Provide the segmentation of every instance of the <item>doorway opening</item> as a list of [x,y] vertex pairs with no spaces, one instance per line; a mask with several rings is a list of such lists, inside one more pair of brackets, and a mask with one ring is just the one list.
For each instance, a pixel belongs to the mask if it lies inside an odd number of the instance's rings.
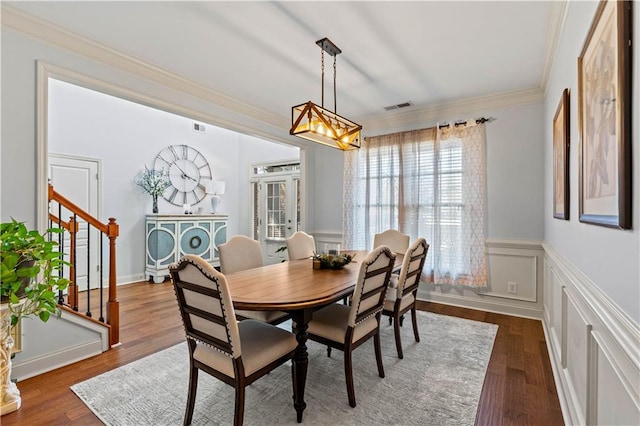
[[252,166],[251,180],[252,190],[252,237],[261,243],[265,264],[277,263],[287,259],[286,254],[280,249],[286,245],[285,240],[301,228],[301,203],[300,162],[295,160],[256,164]]

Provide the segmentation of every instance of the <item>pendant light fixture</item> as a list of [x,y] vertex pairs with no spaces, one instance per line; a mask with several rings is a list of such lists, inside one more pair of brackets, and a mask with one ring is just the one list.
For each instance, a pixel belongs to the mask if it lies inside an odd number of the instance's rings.
[[[315,43],[321,48],[322,91],[322,105],[319,106],[311,101],[292,107],[292,126],[290,130],[290,134],[342,150],[350,150],[360,148],[361,144],[361,132],[362,126],[337,114],[336,87],[336,56],[341,53],[340,49],[327,38],[323,38]],[[324,52],[334,57],[334,112],[324,108]]]

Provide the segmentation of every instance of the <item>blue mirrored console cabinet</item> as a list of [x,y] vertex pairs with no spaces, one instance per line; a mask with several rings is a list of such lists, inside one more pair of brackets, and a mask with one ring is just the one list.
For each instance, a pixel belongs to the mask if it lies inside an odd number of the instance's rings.
[[146,232],[146,262],[145,275],[156,283],[161,283],[169,276],[168,265],[177,262],[184,254],[193,254],[201,257],[215,267],[219,267],[219,259],[218,246],[226,242],[228,215],[194,214],[175,214],[171,215],[165,214],[152,214],[146,216],[145,228]]

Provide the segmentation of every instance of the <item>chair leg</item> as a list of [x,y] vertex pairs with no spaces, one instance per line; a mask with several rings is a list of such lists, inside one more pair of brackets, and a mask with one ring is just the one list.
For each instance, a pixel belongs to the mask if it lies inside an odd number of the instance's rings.
[[331,354],[332,350],[331,346],[327,346],[327,357],[331,357]]
[[391,316],[390,315],[388,321],[390,326],[391,324],[392,326],[393,321],[393,317]]
[[401,322],[399,317],[397,313],[396,313],[394,317],[394,330],[395,340],[398,357],[399,359],[403,359],[403,355],[401,339],[400,330]]
[[399,320],[400,326],[401,328],[403,325],[404,319],[404,315],[400,316]]
[[235,395],[235,405],[234,422],[234,426],[242,426],[243,424],[244,407],[245,397],[245,386],[242,384],[237,384]]
[[414,335],[416,342],[420,342],[420,341],[417,324],[417,312],[414,304],[411,311],[412,313],[412,319]]
[[345,348],[344,354],[344,358],[345,374],[348,396],[349,404],[352,407],[356,407],[355,393],[354,388],[353,376],[352,365],[352,352],[351,348]]
[[198,380],[198,368],[191,366],[190,370],[189,379],[189,386],[187,402],[184,420],[183,425],[187,426],[191,424],[192,420],[197,388]]
[[380,336],[379,331],[378,333],[374,335],[374,342],[376,361],[378,369],[379,375],[379,377],[384,378],[385,376],[382,360],[381,347],[380,340]]

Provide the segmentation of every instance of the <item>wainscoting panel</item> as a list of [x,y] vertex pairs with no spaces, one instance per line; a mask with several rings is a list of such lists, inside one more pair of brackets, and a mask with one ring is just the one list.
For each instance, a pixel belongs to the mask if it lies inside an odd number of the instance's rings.
[[544,261],[545,285],[543,325],[559,397],[566,424],[609,425],[640,425],[640,327],[614,304],[580,271],[548,245],[544,243],[545,256]]
[[[550,266],[548,262],[544,263],[545,274],[544,295],[544,307],[551,307],[544,310],[544,322],[549,325],[549,335],[546,340],[553,340],[555,347],[561,348],[561,344],[563,333],[563,308],[564,288],[560,283],[559,279],[554,269]],[[559,358],[556,361],[564,367],[566,363],[562,358],[565,353],[559,350],[555,355]]]
[[[638,377],[625,377],[623,370],[617,363],[613,354],[607,352],[602,346],[598,345],[595,360],[595,388],[594,401],[590,406],[594,408],[590,416],[590,424],[610,424],[615,425],[638,424],[638,408],[637,404],[638,398],[637,391]],[[630,381],[635,379],[636,389]],[[600,340],[595,336],[596,341]]]
[[530,302],[537,302],[537,255],[510,254],[494,253],[490,252],[488,256],[491,290],[490,292],[483,292],[482,295],[499,297]]
[[530,240],[501,240],[494,239],[486,241],[488,288],[475,289],[442,285],[422,284],[418,292],[418,299],[482,310],[537,319],[541,319],[543,311],[543,258],[544,254],[540,241]]
[[564,292],[566,303],[566,314],[564,317],[566,322],[563,328],[566,332],[566,337],[562,341],[562,347],[563,353],[567,355],[563,360],[564,373],[567,384],[567,388],[571,402],[570,407],[574,408],[574,414],[572,417],[576,418],[578,424],[585,424],[588,396],[588,370],[590,363],[589,357],[591,353],[590,345],[591,341],[590,336],[592,327],[587,321],[585,316],[576,305],[565,287]]

